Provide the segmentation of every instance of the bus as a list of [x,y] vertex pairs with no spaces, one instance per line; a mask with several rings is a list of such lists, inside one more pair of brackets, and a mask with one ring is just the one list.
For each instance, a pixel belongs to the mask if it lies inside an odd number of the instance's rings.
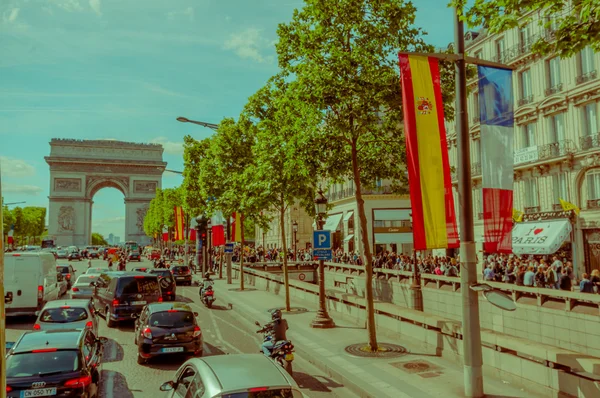
[[137,243],[137,242],[132,241],[128,241],[126,242],[125,243],[125,248],[127,251],[128,252],[138,251],[139,253],[139,247]]
[[41,248],[44,249],[50,248],[54,248],[56,247],[54,239],[43,239],[41,243]]

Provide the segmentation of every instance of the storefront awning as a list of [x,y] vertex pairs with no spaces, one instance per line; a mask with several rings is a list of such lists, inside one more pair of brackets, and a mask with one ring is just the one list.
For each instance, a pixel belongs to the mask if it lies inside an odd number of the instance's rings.
[[353,215],[353,211],[350,211],[344,215],[343,220],[345,222],[347,222]]
[[323,230],[329,230],[333,232],[337,230],[341,220],[343,216],[343,213],[337,213],[339,214],[330,215],[326,220]]
[[518,254],[533,254],[542,255],[555,253],[561,246],[565,240],[569,238],[572,229],[570,221],[566,219],[550,220],[518,223],[514,226],[512,231],[513,253]]
[[353,236],[355,235],[351,234],[347,236],[346,236],[343,241],[346,242],[347,242],[353,239],[355,237]]

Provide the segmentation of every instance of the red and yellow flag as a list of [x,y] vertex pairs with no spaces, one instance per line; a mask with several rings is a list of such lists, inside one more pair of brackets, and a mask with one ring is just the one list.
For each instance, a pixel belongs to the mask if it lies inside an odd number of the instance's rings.
[[438,248],[455,248],[459,245],[448,155],[438,60],[430,57],[404,54],[399,55],[403,96],[404,120],[410,193],[412,210],[414,246],[415,250],[424,250]]
[[243,224],[243,217],[241,213],[237,212],[232,215],[233,220],[232,225],[232,237],[234,242],[242,242],[243,238],[243,232],[242,234]]
[[175,218],[174,239],[177,240],[183,240],[185,239],[184,228],[185,219],[183,210],[181,206],[175,206],[174,210],[175,214]]

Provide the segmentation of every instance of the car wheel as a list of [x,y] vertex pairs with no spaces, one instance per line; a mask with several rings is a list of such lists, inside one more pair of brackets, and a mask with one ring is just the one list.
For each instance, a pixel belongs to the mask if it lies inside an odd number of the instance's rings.
[[112,328],[113,328],[116,326],[116,322],[111,319],[109,314],[109,310],[108,306],[105,310],[105,320],[106,318],[107,327]]
[[137,363],[141,365],[145,365],[147,363],[147,359],[143,358],[139,353],[139,351],[138,350],[137,357]]

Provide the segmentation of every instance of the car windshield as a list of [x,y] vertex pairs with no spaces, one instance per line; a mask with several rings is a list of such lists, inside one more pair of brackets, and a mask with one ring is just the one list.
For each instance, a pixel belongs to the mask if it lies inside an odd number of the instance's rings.
[[65,273],[69,273],[70,271],[68,266],[58,266],[57,269],[58,272]]
[[89,283],[94,282],[98,279],[97,278],[88,276],[81,276],[76,280],[76,284],[88,284],[89,286]]
[[168,270],[152,270],[151,273],[154,274],[155,274],[161,277],[169,277],[171,276],[171,272]]
[[190,269],[188,266],[175,266],[177,267],[173,267],[173,272],[184,273],[185,273],[191,270]]
[[43,311],[40,317],[40,322],[51,323],[66,323],[73,322],[82,321],[88,318],[87,311],[83,308],[76,308],[70,307],[64,306],[66,307],[54,308],[50,308]]
[[40,352],[22,353],[8,356],[6,362],[6,378],[25,377],[30,377],[36,375],[55,374],[72,372],[78,370],[78,358],[77,351],[72,350],[66,351],[58,351]]
[[154,327],[169,328],[180,328],[194,325],[194,316],[192,312],[187,312],[181,311],[171,312],[166,311],[162,312],[158,312],[151,315],[149,319],[149,325]]
[[137,277],[133,278],[123,278],[119,286],[119,294],[150,294],[154,293],[157,294],[160,292],[158,284],[156,277]]
[[218,396],[224,398],[301,398],[302,394],[298,391],[290,388],[282,389],[277,388],[277,389],[268,390],[264,391],[256,391],[240,392],[228,394],[226,393]]

